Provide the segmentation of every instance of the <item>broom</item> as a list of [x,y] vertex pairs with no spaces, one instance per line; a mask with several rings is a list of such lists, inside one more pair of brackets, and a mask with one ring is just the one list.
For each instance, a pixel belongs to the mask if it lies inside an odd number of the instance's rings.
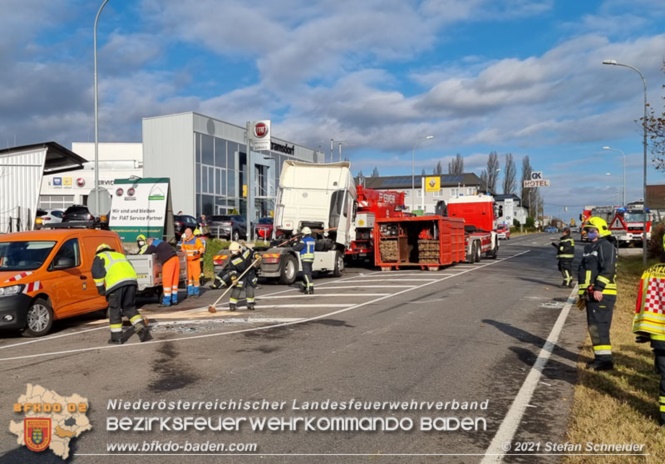
[[208,311],[211,313],[216,313],[217,311],[216,306],[227,293],[233,288],[237,285],[237,284],[248,271],[253,268],[256,263],[262,259],[259,257],[253,261],[251,265],[230,285],[228,289],[224,291],[222,295],[211,305],[208,306]]

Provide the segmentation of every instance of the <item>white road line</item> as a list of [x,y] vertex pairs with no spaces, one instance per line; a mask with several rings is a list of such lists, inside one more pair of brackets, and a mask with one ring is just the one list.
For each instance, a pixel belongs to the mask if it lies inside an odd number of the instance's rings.
[[379,282],[386,282],[393,281],[397,282],[412,281],[418,282],[429,281],[434,281],[438,279],[434,278],[423,278],[419,279],[403,278],[399,278],[395,279],[376,279],[356,280],[348,283],[356,283]]
[[[391,295],[384,293],[367,293],[359,294],[337,293],[321,293],[317,291],[316,297],[355,297],[364,296],[375,297],[386,296]],[[275,299],[296,298],[313,298],[309,295],[303,295],[291,295],[269,296],[257,296],[256,299],[259,300]]]
[[[448,279],[490,266],[499,263],[504,260],[492,260],[491,262],[468,269],[461,272],[455,276],[446,276],[433,282],[429,282],[413,288],[407,289],[362,303],[358,304],[321,315],[303,319],[299,321],[282,323],[259,327],[235,330],[226,332],[191,336],[187,336],[177,339],[173,338],[162,340],[154,340],[138,344],[134,343],[119,345],[104,345],[68,350],[41,353],[0,359],[0,362],[21,360],[78,353],[82,353],[100,350],[118,349],[122,349],[130,347],[134,349],[145,346],[167,343],[173,343],[177,341],[185,341],[225,336],[271,329],[300,324],[326,318],[370,305],[383,300],[426,287],[430,285],[444,281]],[[528,250],[514,256],[514,257],[529,253]]]
[[[266,304],[257,305],[257,309],[284,308],[323,308],[327,307],[332,308],[346,308],[354,305],[351,303],[349,304],[299,304],[277,305],[264,305]],[[201,308],[197,308],[185,311],[183,313],[191,314],[195,314],[199,313],[204,314],[209,314],[206,306]],[[219,306],[215,308],[219,311],[228,311],[228,306]],[[244,306],[240,306],[239,309],[243,310]]]
[[[416,285],[364,285],[356,289],[361,290],[371,288],[412,288]],[[345,289],[352,290],[356,288],[352,286],[326,286],[323,290],[338,289]],[[321,286],[316,286],[317,289]],[[356,295],[362,295],[361,293]]]
[[108,329],[108,325],[104,325],[103,327],[99,327],[85,330],[77,331],[74,333],[69,333],[50,336],[46,337],[38,338],[27,341],[0,347],[0,350],[14,347],[23,346],[30,344],[49,341],[60,338],[71,336],[75,334],[79,334],[98,330],[103,329]]
[[513,402],[490,445],[486,451],[483,459],[480,464],[497,464],[502,462],[505,454],[511,450],[514,436],[520,424],[525,411],[534,393],[544,369],[555,347],[571,308],[577,298],[577,287],[571,293],[565,305],[555,323],[546,341],[528,375]]

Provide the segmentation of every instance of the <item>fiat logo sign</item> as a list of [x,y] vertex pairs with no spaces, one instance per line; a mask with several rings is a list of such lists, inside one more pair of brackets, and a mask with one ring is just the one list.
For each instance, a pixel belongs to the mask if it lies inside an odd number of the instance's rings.
[[134,196],[135,194],[135,189],[133,188],[129,188],[127,192],[128,196]]
[[116,188],[116,195],[120,197],[121,196],[123,195],[124,191],[122,188],[118,188],[117,190]]
[[262,138],[268,135],[268,126],[264,123],[262,122],[258,122],[254,127],[254,133],[257,138]]
[[83,178],[77,178],[76,182],[78,187],[84,187],[85,185],[85,179]]

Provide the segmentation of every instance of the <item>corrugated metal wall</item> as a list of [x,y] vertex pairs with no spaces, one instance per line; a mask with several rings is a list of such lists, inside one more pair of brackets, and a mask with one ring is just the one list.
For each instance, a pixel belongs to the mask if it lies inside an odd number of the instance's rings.
[[27,152],[18,152],[0,156],[0,233],[6,233],[10,231],[10,223],[13,231],[17,231],[17,219],[20,219],[20,230],[27,230],[32,228],[37,208],[47,148]]

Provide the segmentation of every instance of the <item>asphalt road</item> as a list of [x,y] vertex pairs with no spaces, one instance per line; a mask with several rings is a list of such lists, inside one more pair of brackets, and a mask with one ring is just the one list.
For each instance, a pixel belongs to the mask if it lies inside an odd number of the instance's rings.
[[[71,463],[280,462],[338,462],[423,463],[535,462],[533,455],[515,455],[523,443],[562,443],[577,373],[578,352],[585,336],[585,316],[568,305],[571,289],[559,288],[560,278],[548,234],[503,240],[498,259],[458,265],[435,272],[415,270],[383,272],[367,268],[349,268],[343,278],[317,278],[315,295],[307,296],[290,287],[263,284],[257,293],[257,311],[225,312],[228,295],[213,316],[206,309],[222,292],[209,290],[201,297],[163,311],[153,302],[141,302],[153,328],[154,342],[140,344],[134,335],[122,346],[109,346],[106,321],[89,316],[59,323],[50,336],[34,340],[6,334],[0,340],[0,374],[3,378],[0,411],[0,462],[63,462],[49,450],[37,455],[18,445],[6,425],[24,418],[11,407],[31,383],[67,396],[76,393],[88,399],[91,430],[70,441]],[[241,453],[197,453],[195,447],[207,443],[241,444],[257,447]],[[189,416],[207,422],[203,430],[174,431],[176,422]],[[553,331],[557,333],[557,319],[562,330],[544,359],[541,350]],[[109,449],[116,444],[138,444],[138,451],[121,453]],[[210,403],[202,409],[185,410],[182,402]],[[234,431],[214,430],[222,416]],[[189,447],[176,453],[165,450],[170,442]],[[148,431],[140,418],[159,418]],[[130,431],[118,430],[119,418],[126,418]],[[558,462],[558,456],[541,456],[537,462]],[[136,401],[155,403],[137,409]],[[319,403],[317,409],[306,409],[311,402]],[[495,437],[506,439],[500,443],[491,443]]]

